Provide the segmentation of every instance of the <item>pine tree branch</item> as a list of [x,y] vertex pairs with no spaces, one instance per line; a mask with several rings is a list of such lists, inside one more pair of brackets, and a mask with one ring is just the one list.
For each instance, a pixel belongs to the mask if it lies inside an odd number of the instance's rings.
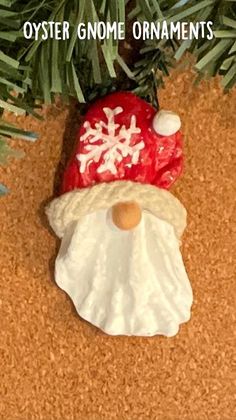
[[[89,101],[116,89],[129,89],[155,103],[156,97],[156,89],[163,84],[163,76],[168,75],[171,68],[188,51],[196,57],[196,70],[199,79],[220,74],[222,78],[222,86],[227,91],[236,84],[236,13],[234,0],[156,0],[14,0],[0,0],[0,111],[6,109],[18,114],[31,114],[40,118],[36,111],[36,103],[53,103],[58,93],[68,103],[71,97],[75,97],[81,103]],[[111,23],[126,20],[126,26],[131,19],[161,23],[164,19],[169,23],[178,21],[197,22],[210,20],[214,22],[214,36],[213,40],[197,39],[182,41],[177,39],[145,41],[140,54],[134,65],[130,68],[120,54],[119,48],[121,43],[113,39],[100,42],[92,39],[79,41],[77,35],[77,24],[89,21],[93,23],[102,21]],[[59,41],[53,39],[30,41],[23,37],[22,27],[25,21],[41,22],[45,21],[70,22],[70,39]],[[32,133],[25,133],[13,127],[7,127],[0,115],[0,126],[1,142],[0,157],[11,153],[8,146],[3,147],[4,138],[21,136],[32,141]]]
[[0,196],[2,196],[8,193],[8,190],[6,186],[0,183]]

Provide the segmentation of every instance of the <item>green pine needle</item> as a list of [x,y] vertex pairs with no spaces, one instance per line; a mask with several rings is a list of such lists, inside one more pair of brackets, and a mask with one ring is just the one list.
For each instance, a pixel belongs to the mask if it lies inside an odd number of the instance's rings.
[[[20,115],[31,114],[38,118],[42,118],[36,112],[36,103],[53,103],[59,94],[67,103],[72,95],[81,103],[87,102],[117,89],[129,89],[142,96],[157,106],[156,90],[163,84],[163,77],[169,74],[170,70],[188,51],[196,57],[197,82],[206,76],[222,75],[222,87],[227,91],[236,85],[236,19],[235,0],[189,0],[185,2],[178,0],[132,0],[63,0],[0,0],[0,113],[7,110]],[[137,19],[141,21],[158,22],[166,20],[168,24],[179,21],[196,23],[208,20],[213,21],[214,38],[210,40],[206,39],[180,40],[148,40],[143,42],[136,60],[130,67],[121,55],[121,42],[113,39],[101,41],[92,39],[79,40],[77,36],[77,26],[81,23],[102,21],[111,23],[121,21],[131,22]],[[51,39],[34,41],[25,39],[22,30],[25,21],[39,22],[44,21],[68,21],[70,25],[70,40],[60,40]],[[3,161],[7,155],[11,154],[10,149],[4,138],[23,136],[27,140],[36,140],[32,133],[23,133],[13,127],[7,126],[0,119],[0,130],[1,140],[0,159]]]
[[0,183],[0,196],[2,196],[8,193],[9,191],[6,186]]

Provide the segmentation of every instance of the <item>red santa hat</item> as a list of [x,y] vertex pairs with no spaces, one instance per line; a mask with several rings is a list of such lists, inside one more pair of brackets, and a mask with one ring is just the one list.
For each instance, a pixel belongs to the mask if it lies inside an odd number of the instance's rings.
[[167,191],[181,173],[183,164],[181,124],[178,115],[164,110],[158,111],[149,104],[132,93],[124,92],[111,94],[99,100],[92,105],[85,116],[83,124],[78,132],[75,150],[65,172],[62,184],[62,195],[54,200],[47,209],[47,214],[51,225],[58,236],[62,237],[67,226],[72,222],[91,212],[110,207],[118,202],[135,200],[142,207],[173,224],[179,237],[180,237],[186,225],[186,212],[181,203]]

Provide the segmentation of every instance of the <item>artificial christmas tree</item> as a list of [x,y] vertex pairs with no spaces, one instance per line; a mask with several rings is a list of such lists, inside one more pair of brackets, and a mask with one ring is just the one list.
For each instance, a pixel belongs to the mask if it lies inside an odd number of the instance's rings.
[[[156,89],[163,84],[163,76],[169,75],[169,71],[182,57],[188,50],[196,59],[194,66],[200,78],[222,74],[222,85],[225,90],[229,90],[236,82],[235,0],[190,0],[186,1],[172,0],[168,1],[160,0],[95,0],[51,1],[38,3],[33,0],[14,1],[4,0],[0,5],[1,24],[0,39],[0,113],[5,109],[20,115],[30,113],[39,118],[40,114],[35,111],[40,105],[53,103],[59,94],[66,103],[73,96],[81,103],[88,102],[113,90],[128,89],[156,104]],[[149,23],[165,23],[168,29],[169,25],[178,22],[186,24],[212,22],[213,38],[200,36],[195,39],[182,39],[175,35],[170,39],[147,39],[142,42],[135,43],[128,27],[136,20],[141,23],[145,21]],[[100,22],[112,24],[118,22],[124,22],[126,27],[126,42],[113,38],[103,40],[91,39],[78,40],[77,29],[81,22],[90,22],[92,26]],[[25,22],[34,23],[37,27],[43,22],[69,22],[69,38],[58,40],[49,37],[45,39],[25,39],[23,30]],[[22,137],[32,141],[32,133],[26,133],[14,127],[7,126],[1,115],[0,124],[0,163],[12,154],[4,144],[9,137]]]

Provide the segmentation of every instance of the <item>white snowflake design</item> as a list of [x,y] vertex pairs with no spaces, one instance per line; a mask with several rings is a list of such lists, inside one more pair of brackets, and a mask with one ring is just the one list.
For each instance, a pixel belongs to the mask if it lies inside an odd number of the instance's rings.
[[[125,125],[115,124],[115,116],[123,112],[124,111],[122,107],[117,107],[113,109],[105,107],[103,110],[107,119],[107,123],[101,121],[95,124],[95,128],[91,127],[91,124],[87,121],[84,123],[85,133],[80,139],[81,143],[85,141],[91,136],[89,143],[85,147],[85,151],[88,153],[80,153],[76,156],[80,164],[80,172],[84,173],[88,164],[99,161],[102,155],[104,162],[100,164],[97,170],[98,173],[102,173],[108,170],[114,175],[118,172],[115,164],[121,162],[123,157],[131,156],[131,165],[134,165],[138,163],[140,152],[144,147],[144,142],[142,141],[132,146],[131,143],[132,136],[141,132],[140,128],[136,126],[136,116],[132,115],[130,122],[130,127],[126,129]],[[100,140],[102,144],[93,144]],[[102,132],[105,128],[106,133]]]

